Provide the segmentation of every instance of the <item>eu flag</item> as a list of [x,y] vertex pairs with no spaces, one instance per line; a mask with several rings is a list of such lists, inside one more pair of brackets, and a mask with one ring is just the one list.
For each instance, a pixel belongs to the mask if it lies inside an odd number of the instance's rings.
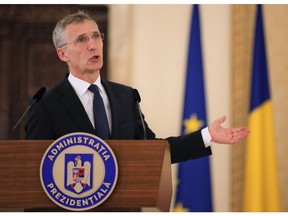
[[[186,81],[186,86],[184,102],[183,120],[182,129],[182,134],[186,134],[205,127],[207,123],[206,117],[205,96],[204,78],[202,61],[201,40],[199,9],[199,5],[194,5],[190,31],[190,37]],[[212,203],[211,190],[210,173],[209,156],[197,159],[188,161],[179,164],[178,171],[178,182],[175,205],[175,211],[212,212]]]
[[270,211],[275,212],[280,210],[280,195],[278,181],[276,149],[274,126],[273,117],[272,101],[270,96],[269,83],[268,68],[266,56],[264,30],[264,26],[262,18],[262,9],[261,5],[257,5],[257,14],[254,46],[253,65],[251,85],[250,112],[248,122],[248,126],[252,132],[247,139],[245,173],[244,181],[243,210],[246,211],[257,211],[255,212]]

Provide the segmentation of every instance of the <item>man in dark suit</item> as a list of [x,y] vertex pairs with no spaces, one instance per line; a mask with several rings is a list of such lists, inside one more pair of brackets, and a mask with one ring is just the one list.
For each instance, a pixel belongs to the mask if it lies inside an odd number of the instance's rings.
[[[133,94],[133,89],[127,86],[103,80],[100,75],[100,70],[103,65],[103,35],[99,30],[96,22],[83,12],[79,12],[68,16],[58,22],[53,32],[53,41],[59,57],[62,61],[66,62],[69,68],[69,73],[63,81],[45,94],[42,100],[32,106],[28,116],[29,118],[26,127],[26,139],[56,139],[68,133],[77,132],[85,132],[97,135],[104,139],[144,139],[144,133],[139,112],[138,112]],[[211,151],[210,146],[211,142],[231,144],[236,143],[248,136],[249,132],[248,128],[224,128],[220,125],[225,121],[226,117],[224,116],[215,121],[206,128],[184,136],[166,138],[170,145],[171,153],[171,161],[173,163],[210,155]],[[104,114],[107,125],[106,131],[108,135],[99,135],[96,116],[93,109],[94,96],[96,93],[92,92],[90,88],[91,84],[95,84],[101,96],[106,114]],[[147,139],[157,139],[154,133],[145,121],[146,135]]]

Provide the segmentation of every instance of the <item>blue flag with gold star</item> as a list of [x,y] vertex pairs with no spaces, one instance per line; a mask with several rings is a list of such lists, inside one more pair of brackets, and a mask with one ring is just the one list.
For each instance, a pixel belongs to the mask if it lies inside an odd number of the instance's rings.
[[[198,5],[194,5],[190,33],[190,37],[188,59],[186,79],[186,85],[183,116],[182,134],[187,134],[207,126],[206,119],[205,94],[203,69],[202,60],[201,42],[200,21]],[[212,199],[211,192],[210,171],[209,156],[197,159],[179,163],[178,172],[178,183],[175,204],[175,211],[212,212]]]

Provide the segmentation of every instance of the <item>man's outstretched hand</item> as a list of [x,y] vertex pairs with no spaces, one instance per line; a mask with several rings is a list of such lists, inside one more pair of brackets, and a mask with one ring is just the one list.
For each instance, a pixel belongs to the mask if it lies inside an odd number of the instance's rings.
[[211,123],[208,127],[210,134],[212,138],[212,142],[226,144],[234,144],[239,142],[246,138],[249,135],[250,131],[249,129],[244,127],[236,128],[225,128],[220,125],[226,120],[226,116],[222,116]]

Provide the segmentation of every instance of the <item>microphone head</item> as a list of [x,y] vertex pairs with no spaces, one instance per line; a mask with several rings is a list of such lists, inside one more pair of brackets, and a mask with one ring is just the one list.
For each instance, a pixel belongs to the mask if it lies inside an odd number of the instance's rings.
[[141,99],[139,93],[137,89],[133,89],[132,93],[133,95],[134,101],[140,103],[141,101]]
[[40,101],[43,96],[45,93],[46,92],[46,88],[45,87],[41,87],[35,94],[33,97],[33,100],[37,101],[36,102]]

